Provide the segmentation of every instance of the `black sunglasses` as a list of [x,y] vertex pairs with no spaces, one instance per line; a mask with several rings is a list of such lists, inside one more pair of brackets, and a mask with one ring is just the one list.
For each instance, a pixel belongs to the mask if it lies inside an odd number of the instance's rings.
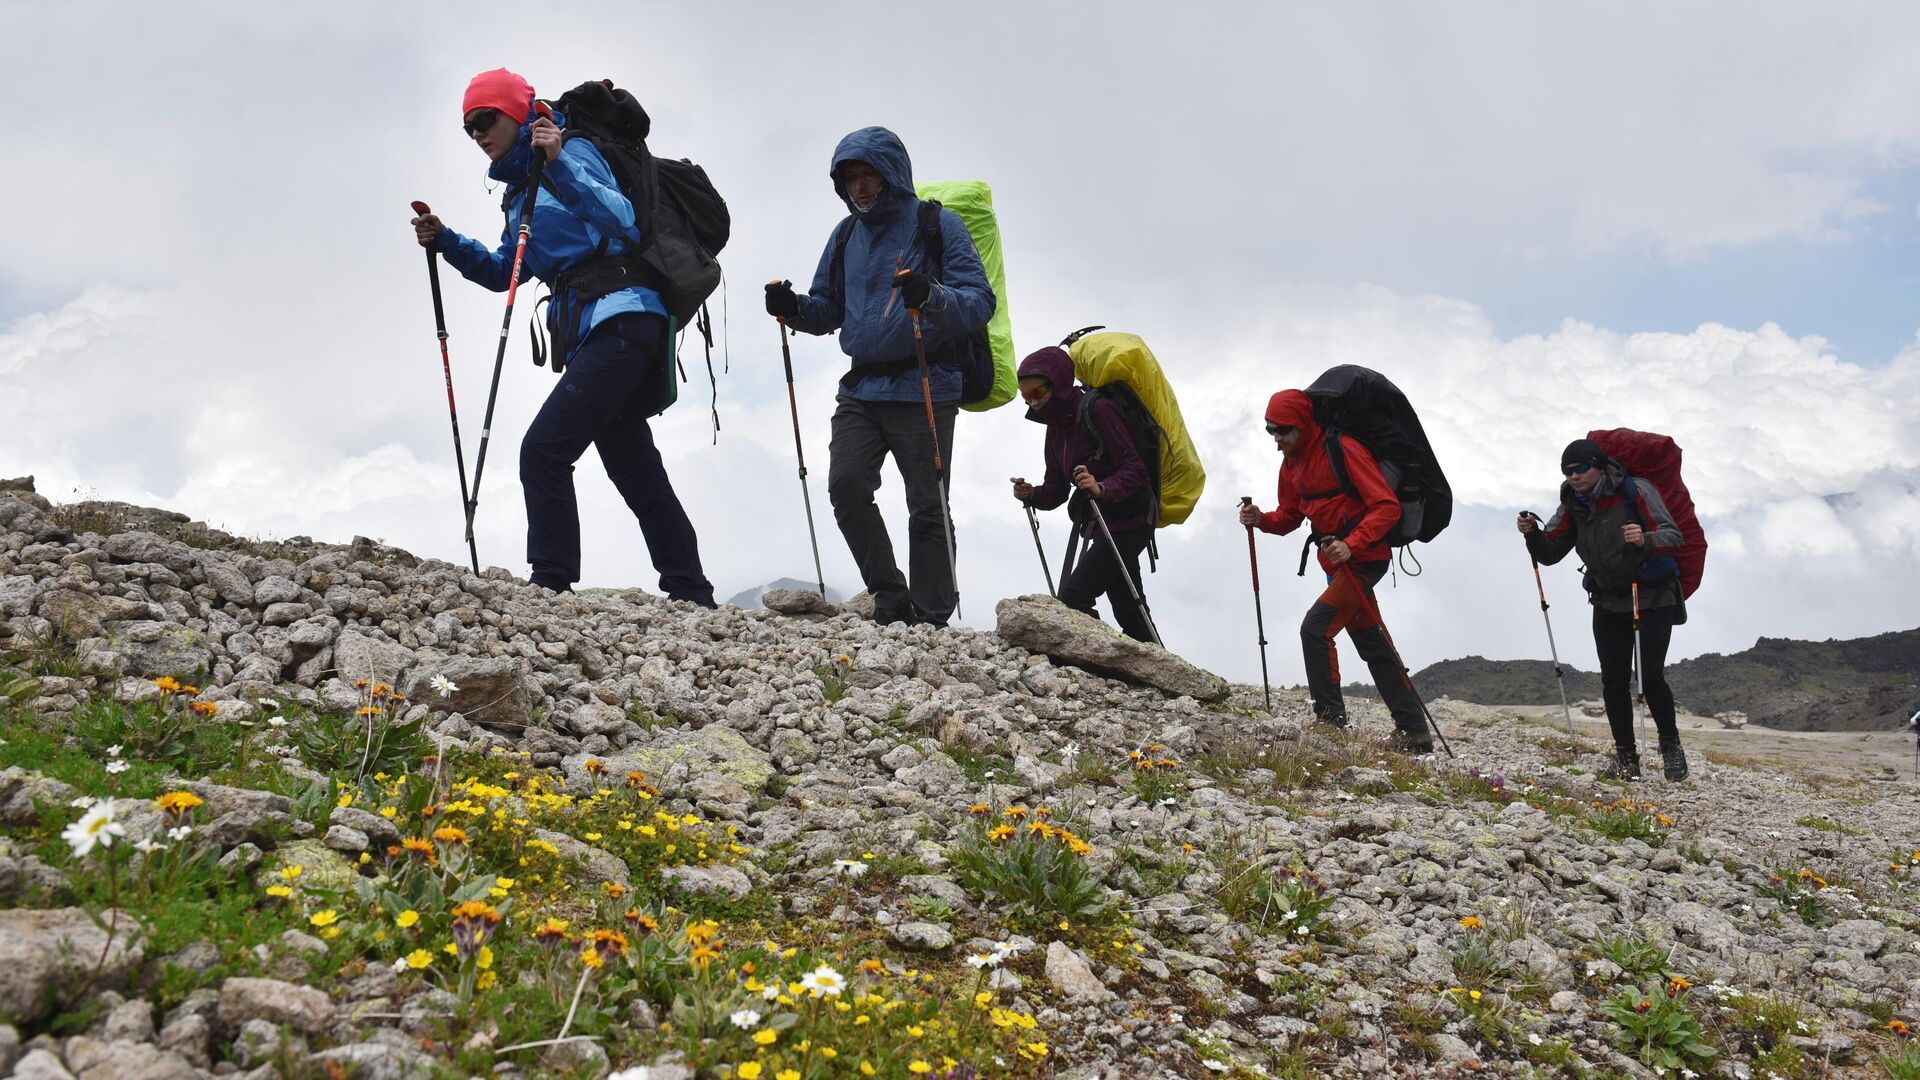
[[1568,476],[1572,476],[1586,471],[1595,467],[1593,462],[1566,464],[1562,466],[1563,475]]
[[464,120],[462,126],[466,134],[470,137],[475,137],[494,126],[497,122],[501,114],[500,110],[492,108],[482,108],[474,112],[471,117]]
[[1265,427],[1266,432],[1271,436],[1277,437],[1296,430],[1294,427],[1267,423]]

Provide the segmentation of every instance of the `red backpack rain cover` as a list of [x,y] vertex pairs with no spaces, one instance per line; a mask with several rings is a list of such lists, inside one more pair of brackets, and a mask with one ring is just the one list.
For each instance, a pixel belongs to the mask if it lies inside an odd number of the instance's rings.
[[1682,450],[1670,436],[1624,428],[1589,431],[1587,438],[1599,445],[1608,456],[1620,462],[1632,476],[1654,486],[1684,537],[1681,549],[1674,553],[1685,597],[1691,597],[1701,583],[1708,544],[1687,488],[1681,476]]

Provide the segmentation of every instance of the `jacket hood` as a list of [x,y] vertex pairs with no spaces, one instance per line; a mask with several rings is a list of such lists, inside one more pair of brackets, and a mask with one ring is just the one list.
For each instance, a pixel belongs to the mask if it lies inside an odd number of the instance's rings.
[[1050,345],[1031,354],[1023,360],[1018,370],[1019,378],[1037,377],[1046,379],[1053,393],[1047,402],[1037,408],[1028,407],[1027,419],[1046,424],[1071,419],[1075,414],[1081,390],[1075,386],[1073,361],[1064,349]]
[[[917,201],[913,184],[910,159],[900,138],[887,128],[875,126],[858,129],[844,137],[836,147],[830,167],[830,176],[836,192],[856,218],[866,218],[879,211]],[[854,207],[838,177],[839,166],[848,161],[864,161],[879,172],[886,186],[872,208],[863,213]]]
[[[499,160],[491,162],[487,174],[491,179],[513,186],[521,185],[530,178],[533,155],[530,140],[530,122],[522,124],[513,147]],[[556,123],[562,119],[556,111]]]
[[1313,402],[1305,393],[1295,388],[1276,392],[1270,399],[1265,412],[1266,423],[1295,428],[1300,432],[1302,444],[1310,444],[1319,440],[1320,430],[1313,416]]

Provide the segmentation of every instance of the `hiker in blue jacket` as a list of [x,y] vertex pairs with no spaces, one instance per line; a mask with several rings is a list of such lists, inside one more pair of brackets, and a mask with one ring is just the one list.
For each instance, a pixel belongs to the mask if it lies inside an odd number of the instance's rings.
[[[909,157],[899,137],[883,127],[867,127],[845,136],[834,151],[829,176],[850,214],[830,236],[807,294],[797,296],[789,282],[772,282],[766,288],[766,310],[798,330],[817,335],[839,331],[839,344],[852,363],[840,382],[830,444],[829,493],[837,521],[875,603],[875,621],[946,625],[957,603],[938,482],[908,308],[920,310],[941,459],[950,475],[954,421],[961,395],[961,373],[948,357],[991,318],[997,302],[965,223],[951,210],[941,209],[938,252],[918,229],[921,202],[914,191]],[[901,575],[875,496],[886,455],[892,454],[903,479],[908,510],[909,576]]]
[[462,102],[463,127],[492,162],[487,176],[507,185],[501,247],[494,248],[446,228],[435,214],[413,219],[419,243],[438,252],[466,278],[496,292],[507,290],[526,182],[536,153],[546,157],[524,268],[550,286],[553,296],[547,319],[555,354],[565,371],[522,439],[520,469],[528,521],[528,559],[533,583],[562,593],[580,578],[580,536],[572,467],[590,444],[597,448],[609,477],[637,519],[666,596],[714,607],[713,587],[702,571],[695,531],[673,489],[649,429],[650,402],[668,359],[666,309],[656,291],[639,285],[612,287],[597,274],[614,257],[639,248],[641,238],[632,204],[621,190],[604,158],[588,139],[563,140],[560,127],[534,113],[534,89],[520,76],[501,68],[474,77]]

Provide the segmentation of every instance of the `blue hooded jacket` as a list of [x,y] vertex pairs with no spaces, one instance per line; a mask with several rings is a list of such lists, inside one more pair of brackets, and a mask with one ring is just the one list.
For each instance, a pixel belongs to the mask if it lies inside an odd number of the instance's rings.
[[[935,263],[922,239],[915,235],[921,201],[915,194],[909,157],[899,137],[883,127],[865,127],[844,137],[835,149],[830,169],[836,191],[852,213],[830,236],[807,295],[799,296],[799,313],[788,321],[794,329],[820,335],[838,330],[841,349],[852,359],[852,370],[841,381],[842,394],[860,401],[922,401],[909,314],[893,290],[892,277],[901,267],[930,273]],[[953,210],[941,209],[940,277],[921,313],[925,348],[930,352],[985,327],[998,303],[964,222]],[[846,161],[864,161],[880,173],[886,187],[865,213],[855,208],[837,177],[839,168]],[[933,399],[940,404],[960,401],[960,371],[937,362],[929,371]],[[850,229],[842,268],[843,284],[832,280],[833,252],[842,229]],[[907,361],[905,370],[860,371],[863,367]]]
[[[558,158],[545,167],[543,184],[536,197],[531,234],[524,260],[522,282],[527,272],[547,283],[557,274],[594,259],[602,238],[608,239],[607,256],[637,249],[642,241],[633,206],[619,186],[605,160],[588,138],[566,139]],[[526,184],[531,172],[530,124],[523,124],[513,150],[489,167],[488,176],[508,184],[506,220],[500,247],[491,250],[482,242],[447,229],[441,232],[437,246],[448,262],[467,279],[499,293],[507,290]],[[576,353],[594,327],[621,313],[645,313],[666,316],[664,304],[656,291],[637,285],[577,306],[579,323],[573,337]],[[555,302],[548,310],[549,332],[564,338],[552,322],[563,306]],[[564,127],[564,117],[556,114],[556,122]]]

